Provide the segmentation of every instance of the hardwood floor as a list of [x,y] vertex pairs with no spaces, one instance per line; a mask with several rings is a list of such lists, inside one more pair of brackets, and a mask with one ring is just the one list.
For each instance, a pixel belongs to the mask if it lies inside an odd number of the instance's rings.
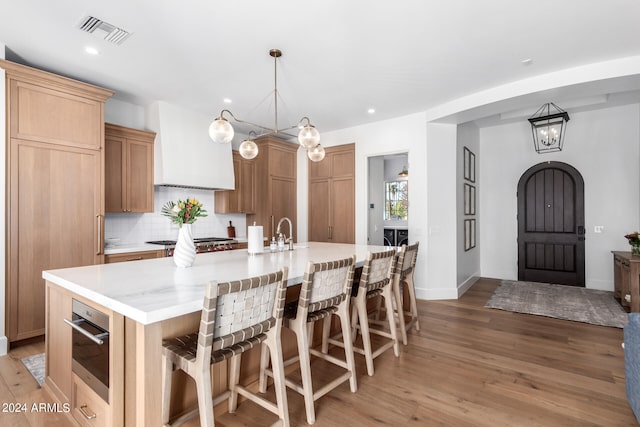
[[[316,426],[435,426],[632,426],[637,424],[625,396],[624,355],[620,345],[623,339],[623,330],[483,308],[497,285],[497,280],[481,279],[460,300],[442,301],[419,301],[421,332],[412,331],[408,346],[401,346],[401,355],[397,360],[390,350],[375,360],[375,376],[367,377],[363,356],[356,355],[359,392],[351,394],[347,382],[316,402]],[[22,356],[43,351],[43,344],[13,350],[9,356],[0,358],[0,401],[5,402],[39,402],[48,400],[20,362]],[[276,420],[275,416],[246,400],[240,404],[236,414],[222,414],[216,417],[216,426],[246,426],[267,425]],[[12,414],[0,413],[0,426],[66,425],[58,414]],[[292,426],[306,425],[303,398],[296,393],[288,391],[288,402]],[[329,381],[336,369],[320,360],[312,363],[314,381]],[[186,425],[199,426],[197,418]]]

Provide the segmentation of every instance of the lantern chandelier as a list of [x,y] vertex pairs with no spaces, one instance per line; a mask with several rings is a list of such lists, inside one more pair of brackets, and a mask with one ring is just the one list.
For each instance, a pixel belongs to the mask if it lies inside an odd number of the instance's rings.
[[568,113],[553,103],[546,103],[536,111],[536,113],[527,120],[531,123],[535,149],[539,153],[561,151],[563,147],[566,130],[566,124],[570,119]]
[[229,116],[236,122],[249,125],[259,129],[261,133],[250,131],[248,137],[241,144],[239,148],[239,152],[242,157],[247,159],[251,159],[257,156],[259,150],[257,145],[254,140],[259,137],[270,135],[283,135],[294,138],[297,137],[289,132],[287,132],[295,128],[300,128],[297,138],[301,146],[306,149],[309,159],[315,162],[323,160],[325,156],[325,150],[320,144],[320,135],[316,128],[312,125],[310,119],[306,116],[301,118],[297,124],[283,129],[278,128],[278,101],[277,78],[277,59],[282,56],[282,52],[278,49],[271,49],[268,54],[274,58],[274,98],[275,116],[274,127],[269,127],[238,119],[227,109],[222,110],[219,116],[211,124],[209,128],[209,134],[212,140],[219,143],[230,143],[234,135],[234,130],[232,126],[224,116],[225,113]]

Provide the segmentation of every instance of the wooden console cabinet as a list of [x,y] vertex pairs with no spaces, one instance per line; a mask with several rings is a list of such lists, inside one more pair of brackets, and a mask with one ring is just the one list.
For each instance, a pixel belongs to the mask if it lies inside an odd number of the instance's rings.
[[105,211],[110,212],[134,212],[141,213],[154,211],[154,177],[153,173],[155,133],[105,123]]
[[613,255],[614,283],[614,297],[620,301],[621,305],[628,308],[632,312],[640,312],[640,257],[631,255],[631,252],[626,252],[612,251]]

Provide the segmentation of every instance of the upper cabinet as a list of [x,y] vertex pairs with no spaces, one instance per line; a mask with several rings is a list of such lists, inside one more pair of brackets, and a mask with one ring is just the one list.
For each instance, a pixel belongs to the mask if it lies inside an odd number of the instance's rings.
[[256,168],[254,160],[248,160],[241,157],[238,152],[233,151],[233,162],[235,186],[235,190],[215,191],[215,213],[227,214],[232,213],[251,214],[255,212],[255,205],[256,197],[255,192]]
[[133,129],[106,123],[105,128],[105,211],[110,212],[154,212],[153,197],[154,193],[153,180],[154,145],[155,133]]

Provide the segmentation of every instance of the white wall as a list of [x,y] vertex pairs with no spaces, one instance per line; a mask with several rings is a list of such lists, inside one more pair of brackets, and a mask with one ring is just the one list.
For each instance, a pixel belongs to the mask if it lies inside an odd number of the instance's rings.
[[[383,232],[384,224],[384,156],[377,156],[368,158],[368,193],[367,197],[368,203],[367,209],[368,217],[368,228],[367,243],[371,245],[384,245],[384,236]],[[368,205],[373,204],[373,209]]]
[[[6,136],[6,114],[5,71],[0,68],[0,167],[0,224],[6,224],[6,219],[5,215],[6,209],[6,200],[5,196],[6,180],[6,149],[7,145]],[[6,253],[6,249],[5,245],[6,239],[5,233],[7,228],[3,225],[0,229],[0,280],[2,284],[0,287],[2,290],[0,293],[0,356],[7,354],[8,344],[5,328],[5,319],[6,271],[5,267]],[[5,45],[0,42],[0,59],[5,59]]]
[[[421,241],[416,270],[416,290],[419,298],[427,299],[444,298],[456,298],[455,282],[455,216],[450,215],[455,208],[454,183],[447,184],[447,180],[453,179],[455,172],[455,126],[447,125],[427,125],[424,112],[322,134],[322,143],[325,147],[350,143],[356,143],[356,244],[366,244],[368,229],[368,157],[390,154],[407,153],[410,173],[409,198],[410,202],[408,228],[411,242]],[[444,202],[442,215],[437,215],[436,226],[444,233],[438,238],[427,234],[429,214],[427,201]],[[302,224],[300,212],[307,207],[300,204],[307,201],[307,183],[305,174],[304,181],[298,180],[298,220]],[[443,255],[436,255],[438,262],[433,263],[427,260],[431,250],[439,254],[443,243],[446,248]],[[433,156],[432,163],[427,164],[427,145],[434,147],[428,153]],[[306,162],[298,162],[299,178],[301,169],[306,169]],[[430,126],[434,126],[428,137],[427,130]],[[440,258],[445,258],[445,263],[439,263]],[[434,174],[426,172],[432,167]],[[454,233],[445,235],[445,231]],[[427,186],[428,180],[433,185]]]
[[[457,216],[457,282],[459,296],[475,282],[480,274],[480,260],[481,244],[480,235],[478,231],[481,226],[482,222],[479,214],[478,203],[480,199],[481,187],[479,172],[481,162],[481,158],[479,154],[479,148],[480,136],[478,127],[472,122],[458,126],[457,134],[457,167],[458,173],[456,174],[457,184],[457,210],[456,208]],[[474,185],[476,189],[476,246],[468,251],[464,251],[464,221],[466,217],[464,214],[464,183],[465,183],[463,171],[464,165],[464,159],[463,157],[464,147],[466,147],[475,154],[475,162],[476,176]]]
[[131,128],[145,130],[145,108],[141,106],[111,98],[105,102],[105,122]]
[[[529,167],[544,161],[560,161],[570,164],[583,175],[585,186],[586,268],[586,288],[613,290],[612,250],[630,250],[623,235],[640,228],[640,148],[640,105],[634,104],[612,108],[572,114],[569,122],[563,151],[539,155],[534,150],[530,125],[524,120],[517,123],[480,129],[480,155],[482,166],[479,171],[483,190],[479,194],[479,210],[482,223],[480,229],[480,239],[483,243],[480,258],[481,276],[508,279],[517,279],[517,202],[516,193],[518,180]],[[604,232],[600,234],[593,233],[595,225],[604,226]]]

